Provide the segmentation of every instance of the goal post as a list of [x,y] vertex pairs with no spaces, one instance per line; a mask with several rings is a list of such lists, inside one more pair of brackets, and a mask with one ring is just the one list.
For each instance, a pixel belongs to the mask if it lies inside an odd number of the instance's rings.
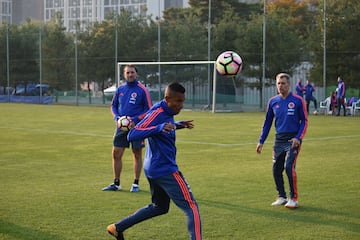
[[[175,76],[180,75],[187,71],[191,72],[193,69],[191,78],[195,81],[197,80],[200,81],[196,75],[195,67],[191,68],[191,66],[197,66],[199,71],[206,75],[205,71],[206,70],[207,74],[207,82],[203,81],[200,85],[203,83],[201,90],[195,90],[193,85],[191,91],[194,99],[194,95],[206,92],[207,96],[206,97],[207,99],[206,104],[202,104],[214,113],[216,112],[216,100],[217,72],[215,66],[215,61],[172,61],[170,62],[118,62],[116,71],[117,77],[117,84],[120,85],[122,73],[121,68],[127,65],[133,65],[140,69],[141,67],[148,68],[152,68],[152,71],[147,69],[144,73],[143,79],[139,78],[140,81],[144,81],[146,83],[150,83],[146,80],[152,78],[151,84],[154,84],[154,80],[158,80],[156,84],[158,88],[159,100],[161,95],[161,88],[162,84],[168,81],[174,81],[174,79],[165,79],[165,81],[162,81],[162,72],[164,69],[165,73],[163,75],[169,75],[170,70],[166,71],[164,66],[182,66],[182,72],[178,73],[177,74],[177,70],[171,70],[176,72]],[[139,75],[143,75],[143,72],[139,70]],[[212,85],[212,93],[211,90],[211,83]],[[154,68],[157,66],[157,69]]]

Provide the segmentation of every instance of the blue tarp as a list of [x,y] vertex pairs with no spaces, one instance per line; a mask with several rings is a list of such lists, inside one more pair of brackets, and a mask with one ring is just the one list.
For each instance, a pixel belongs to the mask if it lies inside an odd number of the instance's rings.
[[24,103],[43,104],[52,104],[53,101],[52,96],[41,96],[43,97],[37,96],[21,96],[9,95],[11,96],[5,95],[0,95],[0,102],[11,102]]

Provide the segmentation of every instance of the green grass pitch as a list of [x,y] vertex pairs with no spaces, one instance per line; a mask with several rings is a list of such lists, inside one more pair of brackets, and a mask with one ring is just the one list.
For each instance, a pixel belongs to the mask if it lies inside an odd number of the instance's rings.
[[[255,148],[265,113],[218,113],[182,111],[175,120],[194,120],[195,128],[191,130],[185,129],[177,132],[178,164],[188,181],[199,204],[202,219],[204,240],[275,239],[293,240],[320,239],[360,239],[360,117],[309,116],[309,126],[297,164],[300,209],[292,210],[281,207],[270,207],[271,202],[277,197],[271,173],[271,156],[274,131],[270,133],[261,155],[256,154]],[[123,192],[104,192],[100,189],[112,182],[111,152],[114,124],[108,107],[45,106],[41,105],[2,103],[0,110],[0,240],[75,240],[112,239],[105,227],[151,202],[148,184],[143,174],[140,183],[143,191],[136,193],[128,192],[133,178],[132,158],[129,150],[125,152],[122,179]],[[184,214],[172,203],[168,214],[141,223],[124,232],[126,239],[188,240]]]

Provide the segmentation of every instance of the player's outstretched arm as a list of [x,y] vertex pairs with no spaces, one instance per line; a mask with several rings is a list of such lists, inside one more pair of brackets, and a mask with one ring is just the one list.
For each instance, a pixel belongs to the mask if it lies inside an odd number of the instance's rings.
[[194,127],[193,120],[189,120],[185,121],[180,121],[175,123],[176,129],[178,129],[176,130],[185,128],[192,129]]

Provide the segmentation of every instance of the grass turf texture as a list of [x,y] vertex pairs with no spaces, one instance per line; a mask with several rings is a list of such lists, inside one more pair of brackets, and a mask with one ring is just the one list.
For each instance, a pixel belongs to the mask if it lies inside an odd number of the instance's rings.
[[[218,113],[182,111],[175,119],[182,120],[194,119],[195,128],[191,130],[186,129],[177,132],[178,164],[188,181],[199,204],[202,218],[204,240],[271,239],[360,239],[360,215],[359,204],[360,176],[360,117],[310,116],[308,131],[297,164],[300,209],[292,210],[281,207],[270,207],[271,202],[277,197],[271,173],[271,150],[274,133],[272,129],[261,155],[256,154],[255,148],[265,113]],[[125,152],[122,179],[123,192],[102,192],[101,188],[112,182],[111,155],[112,137],[114,125],[108,108],[100,107],[50,106],[23,104],[0,104],[1,115],[0,122],[0,240],[48,240],[112,239],[105,227],[150,202],[148,183],[143,175],[140,182],[142,191],[138,193],[129,193],[133,177],[132,158],[129,150]],[[125,232],[126,239],[188,240],[184,214],[172,203],[169,213],[136,225]]]

